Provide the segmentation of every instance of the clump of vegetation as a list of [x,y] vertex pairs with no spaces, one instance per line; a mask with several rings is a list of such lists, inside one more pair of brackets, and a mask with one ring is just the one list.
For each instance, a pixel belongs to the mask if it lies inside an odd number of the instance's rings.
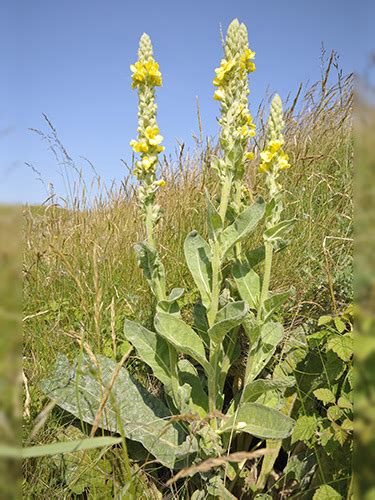
[[[157,125],[155,88],[163,82],[148,35],[141,36],[137,62],[131,66],[133,85],[139,96],[138,137],[130,142],[137,157],[132,169],[139,182],[136,192],[130,181],[85,207],[80,196],[64,211],[52,204],[46,209],[26,211],[28,246],[25,260],[26,294],[35,297],[26,316],[31,332],[26,338],[27,374],[32,383],[33,417],[40,413],[47,396],[68,413],[55,410],[48,425],[42,428],[48,415],[44,410],[31,433],[32,439],[62,441],[61,427],[70,429],[66,436],[76,437],[76,428],[65,424],[80,423],[82,444],[79,453],[69,448],[65,460],[39,461],[48,489],[107,498],[118,495],[138,499],[143,493],[156,498],[226,498],[307,495],[344,494],[350,490],[347,465],[334,468],[337,457],[351,449],[351,372],[346,363],[352,361],[350,318],[339,312],[351,300],[347,276],[351,241],[351,181],[350,80],[339,79],[338,87],[326,88],[333,54],[322,82],[319,101],[315,104],[316,88],[310,91],[298,116],[294,113],[299,94],[285,114],[278,94],[273,97],[266,125],[261,118],[258,134],[248,106],[248,74],[255,70],[254,53],[249,47],[246,27],[235,19],[228,28],[223,59],[216,73],[214,98],[220,102],[220,138],[216,148],[197,140],[196,158],[179,156],[179,169],[160,159],[163,138]],[[73,162],[53,131],[46,138],[70,166]],[[321,310],[335,313],[320,320],[325,328],[311,334]],[[326,377],[311,380],[317,358]],[[58,351],[55,372],[51,375],[50,356]],[[26,462],[25,471],[31,489],[33,471]],[[64,451],[57,445],[47,452],[52,454]],[[130,249],[137,240],[136,259]],[[47,344],[47,335],[54,335],[53,345]],[[57,485],[53,468],[61,471]],[[32,355],[40,362],[32,366]]]

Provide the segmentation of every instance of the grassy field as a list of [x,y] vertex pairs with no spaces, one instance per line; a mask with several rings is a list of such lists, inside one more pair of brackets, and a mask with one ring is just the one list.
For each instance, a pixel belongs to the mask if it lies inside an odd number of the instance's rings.
[[[96,353],[103,353],[118,360],[129,347],[122,334],[124,318],[136,319],[146,326],[150,325],[154,304],[136,261],[133,244],[143,240],[131,175],[116,186],[104,186],[97,175],[92,181],[85,180],[49,125],[46,135],[58,158],[68,186],[65,202],[54,194],[43,207],[24,207],[24,367],[29,395],[25,404],[24,440],[29,444],[49,443],[65,437],[70,420],[56,408],[52,408],[38,387],[40,380],[49,375],[58,351],[74,356],[79,350],[77,335]],[[339,315],[352,301],[352,167],[353,145],[351,114],[353,94],[351,77],[341,77],[332,85],[328,70],[318,83],[290,98],[286,112],[286,148],[293,166],[288,172],[286,199],[288,214],[297,218],[288,248],[276,257],[271,287],[273,291],[284,291],[294,286],[295,294],[284,309],[285,327],[290,328],[303,323],[314,325],[320,316],[330,314]],[[214,189],[217,181],[209,165],[216,148],[214,140],[196,138],[196,149],[186,152],[182,146],[176,158],[164,158],[162,167],[166,185],[160,192],[158,202],[163,210],[163,217],[158,227],[159,250],[166,267],[168,287],[185,287],[183,315],[189,315],[197,294],[183,258],[183,242],[188,232],[195,228],[206,236],[204,185]],[[24,498],[72,498],[75,494],[68,488],[63,466],[55,460],[40,458],[26,461],[24,467]],[[159,386],[133,351],[127,361],[128,369],[153,392],[158,394]],[[256,173],[257,156],[247,172],[246,182],[251,199],[264,191],[263,178]],[[122,470],[120,454],[113,458],[111,477],[114,489],[120,491]],[[112,498],[99,481],[98,491],[89,489],[78,498]],[[258,132],[256,142],[260,147],[264,144],[263,108],[258,113]],[[145,471],[144,487],[152,498],[154,488],[161,488],[154,476],[147,478]],[[293,488],[288,492],[286,488],[274,498],[293,497]],[[94,459],[85,469],[98,475],[97,465]],[[341,483],[336,488],[345,492],[349,485]],[[236,368],[240,377],[242,368],[241,357]],[[102,470],[104,479],[109,472]]]

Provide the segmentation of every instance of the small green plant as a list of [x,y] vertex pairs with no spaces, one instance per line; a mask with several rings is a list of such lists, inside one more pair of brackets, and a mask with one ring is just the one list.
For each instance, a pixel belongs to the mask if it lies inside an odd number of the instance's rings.
[[[311,474],[311,486],[316,487],[321,485],[313,498],[327,498],[321,495],[328,487],[337,493],[331,498],[341,498],[341,494],[349,492],[348,499],[352,493],[351,468],[351,458],[353,450],[353,389],[354,379],[353,356],[354,351],[353,338],[353,313],[351,305],[344,312],[338,315],[327,315],[319,317],[317,331],[306,336],[309,347],[308,354],[298,367],[297,374],[298,399],[295,407],[296,425],[292,435],[291,444],[298,443],[294,449],[291,464],[288,468],[292,477],[292,469],[298,464],[307,476]],[[298,478],[297,487],[301,487],[302,476]],[[310,461],[314,456],[316,460]]]
[[[246,478],[245,460],[264,457],[257,479],[248,485],[254,493],[264,490],[284,440],[292,435],[295,422],[290,416],[295,401],[293,368],[300,358],[300,348],[304,343],[303,332],[291,331],[285,343],[283,325],[275,314],[289,297],[291,292],[271,293],[273,255],[286,247],[285,237],[295,221],[284,217],[282,177],[291,164],[284,150],[282,101],[277,94],[272,100],[264,149],[260,153],[259,173],[266,178],[267,198],[250,203],[253,193],[248,193],[244,184],[244,175],[255,155],[250,146],[256,130],[248,105],[248,73],[255,71],[254,52],[249,48],[247,28],[235,19],[229,26],[225,42],[225,56],[216,72],[214,98],[220,102],[220,153],[213,159],[213,167],[218,179],[218,191],[206,192],[207,242],[196,230],[187,235],[184,244],[185,259],[201,299],[192,306],[192,324],[184,320],[179,305],[184,294],[182,287],[169,290],[164,266],[158,252],[158,223],[162,216],[156,197],[166,181],[157,178],[158,156],[163,150],[156,114],[155,88],[163,83],[159,67],[154,58],[150,38],[145,34],[141,37],[137,62],[131,66],[133,86],[139,92],[138,137],[130,143],[137,157],[134,173],[139,182],[137,199],[144,228],[145,240],[136,245],[138,262],[155,300],[153,325],[150,329],[129,319],[125,319],[124,336],[163,386],[164,395],[162,399],[149,392],[122,367],[111,359],[88,351],[70,364],[66,356],[59,356],[54,376],[42,383],[43,390],[64,409],[97,428],[120,434],[129,440],[141,443],[146,455],[145,463],[154,460],[171,470],[170,487],[187,476],[191,477],[183,497],[202,498],[210,497],[230,498],[237,485]],[[239,385],[227,387],[230,371],[240,357],[243,337],[247,343],[245,369]],[[262,244],[248,251],[249,238],[263,223]],[[275,352],[284,343],[280,363],[275,361]],[[128,483],[128,494],[134,495],[134,488]],[[261,447],[265,439],[268,447]]]

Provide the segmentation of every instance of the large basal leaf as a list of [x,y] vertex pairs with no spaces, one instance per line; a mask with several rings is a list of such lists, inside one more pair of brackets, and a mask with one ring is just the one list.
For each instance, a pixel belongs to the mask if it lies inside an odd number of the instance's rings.
[[[168,409],[161,400],[151,394],[128,374],[123,367],[119,372],[111,391],[100,422],[100,427],[115,433],[120,433],[119,420],[127,438],[138,441],[161,463],[169,468],[173,468],[176,461],[187,445],[186,436],[181,426],[169,422],[171,415]],[[48,397],[56,401],[59,406],[73,415],[89,424],[93,424],[106,389],[110,384],[116,365],[113,360],[101,356],[97,356],[99,367],[95,367],[84,355],[81,362],[75,361],[72,368],[66,356],[59,355],[54,373],[52,377],[41,382],[41,388]]]
[[206,358],[204,346],[202,341],[197,333],[181,319],[175,316],[166,313],[158,312],[155,317],[154,323],[157,332],[173,346],[178,351],[190,356],[198,362],[207,372],[209,369],[209,364]]
[[221,257],[224,258],[229,251],[236,243],[241,241],[246,238],[257,225],[264,215],[265,205],[263,199],[258,199],[254,204],[247,208],[236,218],[234,222],[230,225],[221,233],[222,253]]
[[246,315],[248,310],[246,303],[242,301],[235,302],[229,303],[221,309],[219,311],[216,317],[215,323],[208,331],[209,337],[217,344],[221,343],[226,334],[231,330],[237,326],[240,325],[243,319]]
[[211,253],[210,247],[207,243],[196,231],[192,231],[185,240],[184,245],[184,252],[186,261],[201,296],[203,305],[208,309],[210,305],[212,284],[212,276]]
[[246,385],[256,378],[257,376],[267,364],[271,358],[283,336],[283,327],[280,323],[274,322],[269,322],[262,325],[260,332],[260,337],[258,341],[251,349],[249,353],[249,364],[250,368],[248,373],[248,377],[245,383]]
[[260,292],[260,279],[258,274],[246,263],[242,263],[238,261],[233,265],[233,277],[237,285],[238,291],[242,300],[246,301],[250,308],[256,308],[258,304]]
[[278,411],[258,403],[243,403],[240,407],[223,425],[220,429],[220,432],[229,432],[233,429],[238,432],[245,432],[262,439],[283,439],[289,437],[292,433],[295,421]]
[[197,413],[201,418],[205,418],[208,412],[208,397],[203,388],[202,382],[195,367],[186,359],[182,359],[178,361],[178,372],[179,380],[181,387],[185,384],[189,386],[190,390],[190,397],[186,411]]
[[129,320],[125,320],[124,327],[124,334],[126,338],[136,349],[141,359],[152,369],[154,375],[165,385],[167,392],[169,392],[171,383],[171,371],[169,361],[169,350],[168,345],[165,340],[155,333],[136,323]]

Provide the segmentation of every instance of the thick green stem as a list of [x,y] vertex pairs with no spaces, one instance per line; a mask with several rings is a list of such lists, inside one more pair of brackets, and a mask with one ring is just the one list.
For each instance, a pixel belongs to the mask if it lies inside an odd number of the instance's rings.
[[[177,367],[177,353],[173,346],[168,346],[170,368],[171,372],[171,385],[174,404],[179,408],[179,394],[178,390],[179,386]],[[156,244],[154,234],[153,209],[152,202],[146,205],[145,219],[146,235],[148,243],[152,250],[156,251]],[[160,282],[159,278],[155,278],[155,295],[157,302],[166,299],[165,291]]]
[[268,297],[270,284],[272,263],[273,251],[273,247],[272,242],[266,240],[265,245],[265,263],[263,280],[258,309],[257,318],[258,322],[262,321],[263,315],[264,304]]
[[[241,203],[241,196],[242,184],[240,180],[236,180],[234,184],[234,203],[237,209],[240,211]],[[242,244],[241,242],[237,242],[235,246],[235,253],[236,259],[240,259],[240,258],[242,251]]]
[[[212,327],[215,322],[219,306],[219,300],[221,284],[221,251],[220,240],[218,239],[213,243],[212,260],[212,291],[210,308],[207,314],[209,326]],[[216,411],[219,377],[219,368],[221,345],[217,345],[210,342],[210,358],[211,372],[208,377],[209,407],[210,414],[214,414]],[[224,228],[229,201],[232,184],[232,176],[228,174],[222,186],[219,210],[219,214]],[[212,418],[211,423],[213,429],[217,427],[216,418]]]
[[146,205],[145,214],[145,220],[146,236],[148,245],[154,250],[156,249],[156,245],[154,235],[153,211],[153,206],[150,202]]

